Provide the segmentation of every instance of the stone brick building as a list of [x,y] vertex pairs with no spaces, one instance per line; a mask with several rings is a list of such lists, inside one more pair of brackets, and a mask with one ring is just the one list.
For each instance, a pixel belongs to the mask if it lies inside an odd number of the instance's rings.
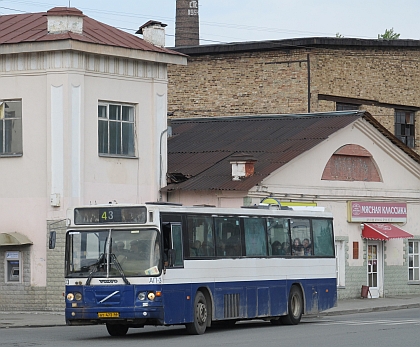
[[420,105],[419,97],[420,93],[420,40],[373,40],[346,38],[302,38],[296,39],[182,47],[174,48],[178,51],[189,55],[187,66],[170,66],[168,70],[169,83],[168,96],[168,109],[176,118],[185,117],[301,113],[356,109],[368,111],[385,127],[419,153],[420,147],[419,115]]

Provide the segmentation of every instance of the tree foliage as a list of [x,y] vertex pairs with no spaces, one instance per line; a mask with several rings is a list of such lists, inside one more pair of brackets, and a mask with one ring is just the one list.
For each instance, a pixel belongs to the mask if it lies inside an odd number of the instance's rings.
[[394,40],[399,39],[400,35],[400,34],[395,33],[393,28],[389,29],[386,29],[384,34],[378,35],[378,39],[390,40]]

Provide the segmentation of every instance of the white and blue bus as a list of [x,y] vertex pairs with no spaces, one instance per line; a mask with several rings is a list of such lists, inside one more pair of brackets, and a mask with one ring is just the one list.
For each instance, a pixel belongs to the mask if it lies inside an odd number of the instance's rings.
[[298,324],[303,314],[320,312],[335,306],[337,301],[333,222],[332,214],[322,211],[256,208],[219,208],[204,206],[191,207],[161,203],[148,203],[140,205],[109,204],[72,208],[68,213],[65,260],[66,300],[65,318],[68,325],[105,324],[111,336],[124,336],[130,328],[140,328],[146,325],[185,325],[190,334],[202,334],[213,323],[233,324],[239,320],[261,319],[270,321],[274,324]]

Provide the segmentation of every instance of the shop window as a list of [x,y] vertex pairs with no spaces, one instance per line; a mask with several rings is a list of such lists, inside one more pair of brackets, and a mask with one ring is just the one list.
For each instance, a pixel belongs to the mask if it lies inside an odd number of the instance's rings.
[[18,156],[22,155],[22,100],[0,100],[0,156]]
[[410,111],[395,110],[395,136],[399,139],[410,148],[415,148],[415,113]]
[[419,249],[420,247],[420,242],[418,241],[409,241],[408,264],[408,273],[409,281],[420,281],[420,273],[419,275],[420,269],[419,261],[420,253]]
[[5,263],[5,282],[8,283],[17,283],[21,282],[21,276],[22,270],[21,272],[22,267],[21,260],[21,253],[18,251],[8,251],[6,252]]

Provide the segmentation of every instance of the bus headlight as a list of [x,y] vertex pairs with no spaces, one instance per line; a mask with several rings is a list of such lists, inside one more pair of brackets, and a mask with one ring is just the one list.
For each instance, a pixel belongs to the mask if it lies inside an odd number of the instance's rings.
[[76,292],[74,296],[75,300],[77,301],[81,301],[82,299],[82,294],[78,292]]
[[72,293],[68,293],[67,296],[67,300],[69,301],[73,301],[74,299],[74,294]]
[[144,301],[146,298],[146,293],[142,292],[141,291],[138,295],[138,299],[141,301]]
[[149,292],[148,295],[148,299],[152,301],[155,299],[155,294],[153,292]]

